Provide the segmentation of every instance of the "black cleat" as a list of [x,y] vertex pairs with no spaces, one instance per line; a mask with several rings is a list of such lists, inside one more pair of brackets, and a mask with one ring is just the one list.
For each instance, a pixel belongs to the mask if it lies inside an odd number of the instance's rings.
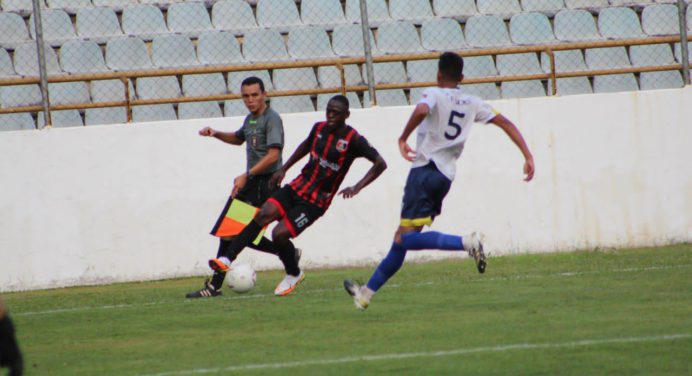
[[192,299],[193,298],[199,298],[214,297],[221,296],[222,292],[215,289],[211,284],[208,278],[205,282],[205,287],[197,291],[191,292],[186,294],[186,298]]

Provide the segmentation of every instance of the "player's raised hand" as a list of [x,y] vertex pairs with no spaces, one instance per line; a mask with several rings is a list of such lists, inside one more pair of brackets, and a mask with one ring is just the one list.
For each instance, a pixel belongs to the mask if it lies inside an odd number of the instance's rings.
[[351,198],[358,194],[360,190],[354,186],[352,187],[348,187],[342,190],[337,194],[341,195],[345,199]]
[[399,142],[399,149],[401,154],[403,158],[409,161],[413,161],[416,156],[416,152],[410,147],[406,141],[400,139]]
[[269,183],[270,186],[279,186],[285,175],[285,171],[282,169],[278,169],[271,177]]
[[533,158],[530,158],[525,161],[524,168],[524,172],[525,176],[524,181],[528,182],[531,181],[534,175],[535,169]]
[[210,127],[205,127],[198,131],[200,136],[209,137],[213,137],[216,133],[216,131]]

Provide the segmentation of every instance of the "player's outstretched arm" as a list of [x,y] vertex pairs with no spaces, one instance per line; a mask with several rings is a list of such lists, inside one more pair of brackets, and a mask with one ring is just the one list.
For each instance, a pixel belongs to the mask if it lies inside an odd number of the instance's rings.
[[515,125],[508,119],[499,113],[489,121],[502,129],[517,146],[520,150],[525,158],[524,171],[525,176],[524,180],[528,182],[533,178],[535,169],[533,157],[522,135]]
[[205,127],[198,132],[200,136],[207,137],[213,137],[227,143],[235,145],[241,145],[244,141],[236,136],[235,132],[221,132],[214,129],[210,127]]
[[365,187],[371,183],[378,178],[387,167],[385,160],[378,154],[371,162],[373,162],[373,166],[369,170],[362,179],[353,186],[345,188],[339,192],[343,197],[347,199],[352,197],[356,195]]
[[403,158],[409,161],[413,161],[416,155],[414,150],[408,145],[407,141],[410,135],[422,122],[428,114],[430,110],[429,106],[424,103],[419,103],[416,107],[411,115],[403,132],[398,141],[400,152]]
[[289,158],[280,169],[275,172],[272,176],[270,180],[270,185],[279,185],[283,179],[286,173],[292,166],[310,152],[310,146],[312,141],[310,136],[300,144]]

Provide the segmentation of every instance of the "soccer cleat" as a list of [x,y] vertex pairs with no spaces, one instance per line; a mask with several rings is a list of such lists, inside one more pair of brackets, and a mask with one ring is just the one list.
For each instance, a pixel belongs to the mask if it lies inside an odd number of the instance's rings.
[[343,285],[348,294],[352,296],[354,301],[355,306],[360,310],[365,310],[369,305],[369,300],[361,293],[362,287],[358,284],[351,280],[344,280]]
[[278,296],[284,296],[289,294],[294,291],[298,284],[300,284],[305,278],[305,274],[302,270],[298,276],[286,275],[282,281],[278,284],[273,293]]
[[484,236],[482,233],[474,232],[469,235],[463,238],[463,243],[464,249],[468,251],[469,255],[474,258],[477,267],[478,273],[484,273],[486,268],[486,256],[484,252],[483,245],[483,240]]
[[210,268],[216,271],[221,272],[226,272],[230,270],[230,266],[219,259],[218,258],[214,258],[209,260],[209,264]]
[[191,292],[186,294],[186,298],[192,299],[193,298],[216,297],[222,295],[222,292],[215,289],[211,284],[208,278],[205,282],[205,287],[197,291]]

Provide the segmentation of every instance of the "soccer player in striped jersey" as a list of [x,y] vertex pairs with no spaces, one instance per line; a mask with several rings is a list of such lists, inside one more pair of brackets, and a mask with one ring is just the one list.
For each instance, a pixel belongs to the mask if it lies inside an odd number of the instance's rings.
[[[419,250],[432,249],[454,251],[467,251],[475,260],[479,273],[485,272],[486,262],[481,235],[475,232],[467,236],[450,235],[432,231],[422,232],[424,226],[432,224],[434,217],[440,214],[443,200],[449,190],[455,175],[456,163],[462,152],[473,123],[492,123],[500,127],[519,148],[525,159],[524,167],[525,181],[530,181],[534,174],[534,163],[533,158],[521,134],[514,124],[477,97],[465,94],[457,85],[463,80],[463,59],[455,53],[445,52],[439,58],[437,79],[438,87],[426,89],[414,110],[398,142],[401,155],[407,160],[413,162],[404,191],[400,225],[396,232],[389,252],[379,265],[366,285],[361,286],[350,280],[343,281],[346,291],[353,297],[356,307],[360,309],[367,308],[373,295],[401,268],[408,250]],[[417,147],[415,151],[407,144],[409,136],[417,127]]]
[[314,124],[309,136],[301,143],[286,162],[272,177],[272,183],[278,185],[284,177],[287,170],[309,153],[309,159],[299,175],[290,183],[281,188],[268,199],[255,217],[238,236],[234,238],[228,250],[221,256],[209,261],[210,267],[216,271],[225,271],[238,253],[254,239],[263,227],[274,221],[280,221],[274,229],[272,235],[272,241],[279,251],[279,256],[284,263],[286,276],[275,289],[275,295],[282,296],[291,293],[305,277],[294,256],[295,248],[290,239],[296,237],[323,215],[329,207],[354,160],[360,157],[368,159],[373,165],[361,180],[337,193],[347,199],[356,195],[379,176],[386,168],[386,163],[375,148],[353,128],[345,123],[350,114],[348,98],[337,94],[329,100],[326,111],[326,121]]

